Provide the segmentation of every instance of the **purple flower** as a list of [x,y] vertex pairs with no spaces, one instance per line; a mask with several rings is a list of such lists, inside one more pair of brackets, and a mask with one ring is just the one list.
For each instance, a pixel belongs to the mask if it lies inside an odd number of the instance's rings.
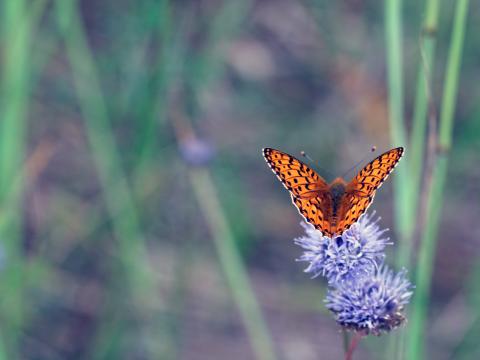
[[183,158],[189,165],[196,166],[203,166],[207,165],[214,155],[214,150],[210,143],[204,140],[195,137],[189,136],[183,136],[180,140],[179,148],[181,154]]
[[354,281],[339,283],[333,288],[330,289],[325,300],[327,308],[335,314],[336,321],[342,326],[354,330],[379,335],[383,332],[387,332],[401,325],[404,321],[403,308],[408,302],[413,293],[413,286],[406,278],[406,270],[404,269],[396,274],[385,266],[380,266],[371,277],[363,277]]
[[310,273],[315,277],[321,275],[325,277],[330,285],[363,277],[372,275],[383,261],[385,246],[391,244],[390,239],[384,235],[388,229],[380,229],[377,223],[381,219],[372,220],[375,214],[375,211],[370,215],[363,215],[358,222],[354,224],[340,236],[333,238],[322,236],[321,232],[317,230],[312,226],[308,224],[302,223],[306,233],[305,235],[294,240],[296,244],[301,246],[305,250],[298,260],[310,263],[304,272]]

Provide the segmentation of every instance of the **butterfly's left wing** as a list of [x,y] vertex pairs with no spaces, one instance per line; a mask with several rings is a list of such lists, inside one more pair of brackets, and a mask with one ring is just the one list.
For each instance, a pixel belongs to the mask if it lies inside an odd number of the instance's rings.
[[404,151],[404,147],[399,147],[388,151],[379,156],[365,166],[347,186],[346,193],[341,205],[339,217],[341,220],[336,230],[338,234],[342,233],[358,220],[362,214],[364,214],[372,202],[376,191],[383,183],[396,166],[403,155]]
[[310,167],[294,157],[288,154],[272,148],[263,148],[263,154],[265,159],[269,166],[287,190],[289,190],[292,195],[296,197],[308,198],[316,196],[318,191],[328,189],[328,184],[312,169]]
[[328,192],[319,192],[317,196],[307,199],[300,197],[295,197],[292,193],[291,195],[293,204],[296,206],[299,212],[307,222],[311,224],[325,236],[331,237],[332,235],[331,224],[328,217],[328,209],[331,208],[332,204],[331,198]]
[[312,169],[301,161],[290,155],[275,149],[269,148],[264,148],[263,153],[265,159],[272,170],[285,187],[290,193],[293,203],[297,208],[300,214],[310,223],[325,234],[330,234],[330,224],[328,220],[328,209],[331,208],[331,200],[328,190],[328,184]]

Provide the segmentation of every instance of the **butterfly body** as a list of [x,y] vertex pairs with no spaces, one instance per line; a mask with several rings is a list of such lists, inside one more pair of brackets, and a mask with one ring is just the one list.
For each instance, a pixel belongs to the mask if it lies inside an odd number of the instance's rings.
[[340,235],[354,223],[358,220],[361,215],[367,210],[373,200],[376,190],[385,180],[401,158],[404,150],[400,147],[391,150],[381,155],[368,164],[349,182],[338,177],[329,184],[311,168],[299,160],[290,155],[271,148],[262,149],[264,156],[269,166],[290,193],[292,201],[306,221],[312,224],[326,236]]
[[332,218],[337,218],[338,214],[338,212],[342,203],[342,200],[345,194],[347,186],[346,182],[341,178],[336,178],[329,186],[329,190],[332,201]]

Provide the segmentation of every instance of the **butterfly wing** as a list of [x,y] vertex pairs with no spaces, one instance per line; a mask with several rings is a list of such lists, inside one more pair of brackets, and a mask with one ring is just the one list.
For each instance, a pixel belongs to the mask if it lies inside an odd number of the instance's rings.
[[294,196],[306,198],[315,196],[317,191],[326,189],[328,186],[324,180],[312,169],[301,161],[290,155],[271,148],[263,148],[263,154],[268,164],[272,170],[277,176],[287,190]]
[[309,199],[305,199],[300,197],[295,197],[292,193],[291,195],[292,201],[306,221],[322,232],[322,235],[332,237],[331,224],[328,218],[328,209],[331,208],[331,198],[327,192],[322,192],[317,196]]
[[347,186],[346,193],[341,205],[339,218],[342,219],[339,223],[336,232],[340,234],[347,229],[360,218],[361,215],[364,214],[372,202],[376,191],[383,183],[396,166],[403,155],[404,151],[404,147],[398,147],[384,153],[376,158],[364,167],[357,175]]
[[337,227],[333,230],[336,234],[340,235],[346,230],[354,223],[357,222],[360,216],[364,214],[372,202],[374,195],[363,197],[365,196],[359,196],[353,192],[351,193],[347,193],[342,200],[342,204],[339,211],[339,219],[341,219],[338,223]]
[[319,230],[326,235],[329,231],[330,226],[326,215],[331,204],[331,199],[328,190],[328,185],[323,178],[318,175],[315,171],[301,161],[290,155],[275,149],[269,148],[264,148],[263,153],[267,163],[285,187],[290,193],[293,203],[297,208],[299,212],[305,219]]

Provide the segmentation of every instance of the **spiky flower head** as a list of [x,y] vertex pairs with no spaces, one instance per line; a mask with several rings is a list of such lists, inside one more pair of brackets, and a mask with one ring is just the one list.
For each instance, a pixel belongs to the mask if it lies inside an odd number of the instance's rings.
[[380,266],[371,277],[363,277],[355,281],[339,283],[334,288],[330,289],[325,300],[327,308],[335,314],[336,321],[345,328],[372,334],[379,335],[383,332],[387,332],[399,326],[404,322],[405,318],[402,312],[404,307],[409,301],[412,295],[413,285],[407,280],[405,269],[396,274],[385,266]]
[[375,211],[372,214],[363,216],[340,236],[332,238],[324,236],[310,224],[301,223],[305,230],[305,235],[294,240],[296,244],[300,246],[305,250],[298,260],[310,263],[304,272],[310,273],[315,277],[321,275],[325,277],[330,285],[335,283],[347,281],[361,277],[372,275],[383,261],[385,246],[391,244],[389,238],[383,235],[389,229],[381,229],[378,225],[379,217],[374,221]]

